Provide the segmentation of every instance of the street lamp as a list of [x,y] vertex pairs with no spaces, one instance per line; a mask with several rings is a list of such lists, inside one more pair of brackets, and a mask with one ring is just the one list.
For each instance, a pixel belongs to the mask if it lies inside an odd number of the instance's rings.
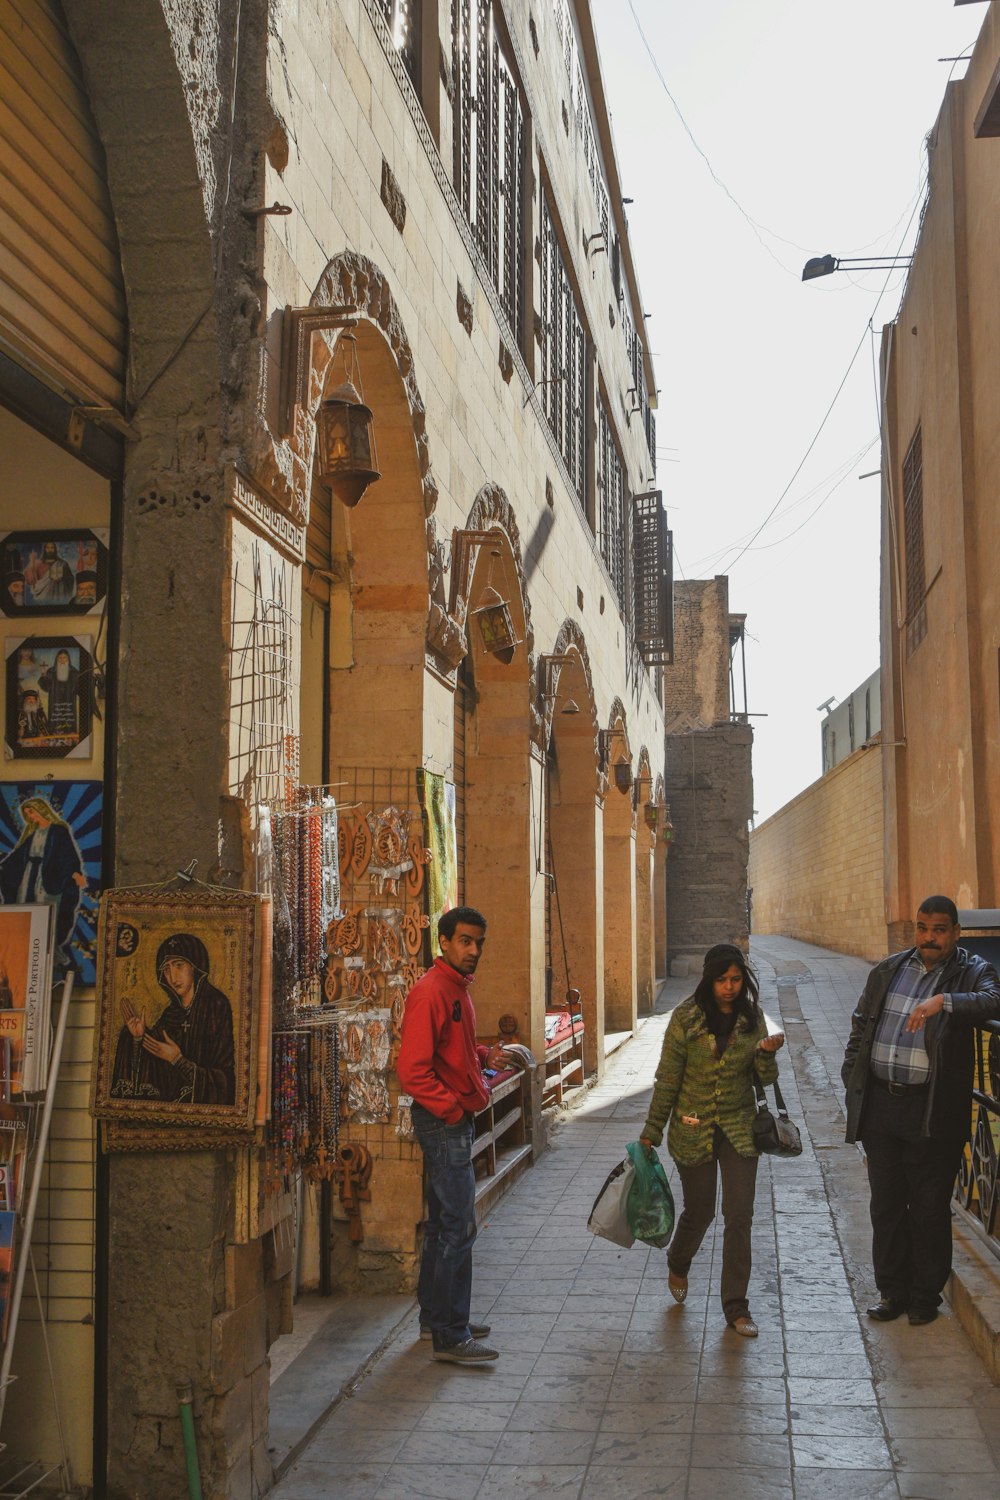
[[829,275],[842,268],[846,268],[859,271],[905,269],[909,268],[912,262],[912,255],[883,257],[873,256],[854,258],[840,258],[828,254],[824,256],[811,258],[806,263],[802,272],[802,281],[808,281]]

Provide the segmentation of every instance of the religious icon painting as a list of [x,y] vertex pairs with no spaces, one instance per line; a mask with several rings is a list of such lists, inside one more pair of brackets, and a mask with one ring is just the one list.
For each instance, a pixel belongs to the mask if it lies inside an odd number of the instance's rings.
[[93,781],[17,782],[0,783],[0,901],[5,906],[39,904],[54,909],[54,975],[61,977],[72,968],[78,986],[93,986],[96,980],[97,934],[97,905],[102,873],[102,783]]
[[93,662],[91,637],[38,635],[9,638],[6,643],[6,755],[8,759],[88,758],[91,753]]
[[108,570],[108,533],[106,529],[68,529],[60,530],[6,532],[0,536],[0,607],[5,615],[13,617],[76,615],[97,612],[102,608],[107,592]]
[[210,1145],[213,1131],[246,1131],[251,1139],[256,1108],[257,1076],[256,1028],[258,1015],[262,902],[255,894],[205,887],[181,891],[150,887],[106,892],[100,904],[98,1010],[91,1106],[95,1116],[136,1126],[177,1125],[179,1146]]

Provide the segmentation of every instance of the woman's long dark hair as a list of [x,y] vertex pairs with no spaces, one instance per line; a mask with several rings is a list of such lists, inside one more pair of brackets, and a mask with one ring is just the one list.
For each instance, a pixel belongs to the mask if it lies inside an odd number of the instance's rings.
[[758,981],[741,949],[732,944],[718,944],[709,950],[705,957],[702,977],[693,996],[704,1012],[709,1030],[716,1036],[723,1023],[723,1018],[714,996],[713,983],[735,965],[742,971],[743,984],[734,1006],[737,1021],[742,1020],[747,1030],[756,1026],[760,1017]]

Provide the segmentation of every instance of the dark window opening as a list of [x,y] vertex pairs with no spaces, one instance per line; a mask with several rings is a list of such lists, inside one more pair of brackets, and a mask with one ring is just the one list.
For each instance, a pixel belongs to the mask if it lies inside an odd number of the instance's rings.
[[668,530],[659,490],[632,498],[633,607],[636,643],[645,665],[672,665],[674,653],[672,547],[672,533]]
[[388,28],[393,42],[404,68],[419,96],[420,92],[420,39],[422,23],[422,0],[376,0],[376,5]]
[[926,634],[926,590],[923,521],[922,468],[922,450],[921,429],[919,424],[903,462],[903,511],[907,652],[912,653]]

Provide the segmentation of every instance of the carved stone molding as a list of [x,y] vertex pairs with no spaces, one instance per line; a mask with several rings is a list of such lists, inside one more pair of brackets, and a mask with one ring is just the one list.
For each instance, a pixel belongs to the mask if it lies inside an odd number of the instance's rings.
[[[599,726],[597,717],[592,674],[585,637],[579,625],[567,617],[558,633],[551,654],[559,657],[574,650],[579,657],[586,686],[586,704],[580,704],[581,713],[589,713],[593,742],[593,753],[595,772],[595,787],[598,797],[603,798],[607,788],[607,781],[599,762]],[[545,702],[541,692],[542,684],[537,682],[538,719],[541,733],[540,749],[546,749],[551,736],[555,697]],[[553,667],[552,689],[557,686],[562,667]]]
[[380,196],[392,223],[401,235],[405,227],[407,209],[405,198],[398,182],[387,160],[383,156]]
[[474,324],[474,311],[472,302],[459,281],[457,282],[456,307],[459,320],[468,335],[472,335]]
[[[358,317],[367,319],[379,328],[394,357],[402,382],[411,417],[426,516],[432,515],[437,501],[437,487],[431,475],[425,406],[416,383],[412,350],[387,278],[376,264],[356,251],[344,251],[329,261],[310,300],[310,307],[356,307]],[[315,413],[322,398],[325,375],[333,350],[325,338],[313,338],[307,396],[297,411],[296,426],[287,440],[274,436],[261,413],[255,425],[247,458],[247,471],[279,508],[301,525],[307,524],[315,437]]]
[[[445,608],[443,582],[443,546],[434,535],[437,565],[432,572],[431,604],[429,614],[427,636],[428,645],[449,671],[454,671],[468,651],[467,618],[473,572],[471,555],[466,552],[460,575],[455,571],[456,563],[452,558],[449,603]],[[524,642],[529,660],[529,676],[533,669],[533,633],[519,531],[513,509],[504,491],[499,486],[489,483],[481,488],[468,514],[463,529],[473,531],[495,531],[507,541],[517,578],[524,620]],[[536,699],[532,688],[532,705]]]

